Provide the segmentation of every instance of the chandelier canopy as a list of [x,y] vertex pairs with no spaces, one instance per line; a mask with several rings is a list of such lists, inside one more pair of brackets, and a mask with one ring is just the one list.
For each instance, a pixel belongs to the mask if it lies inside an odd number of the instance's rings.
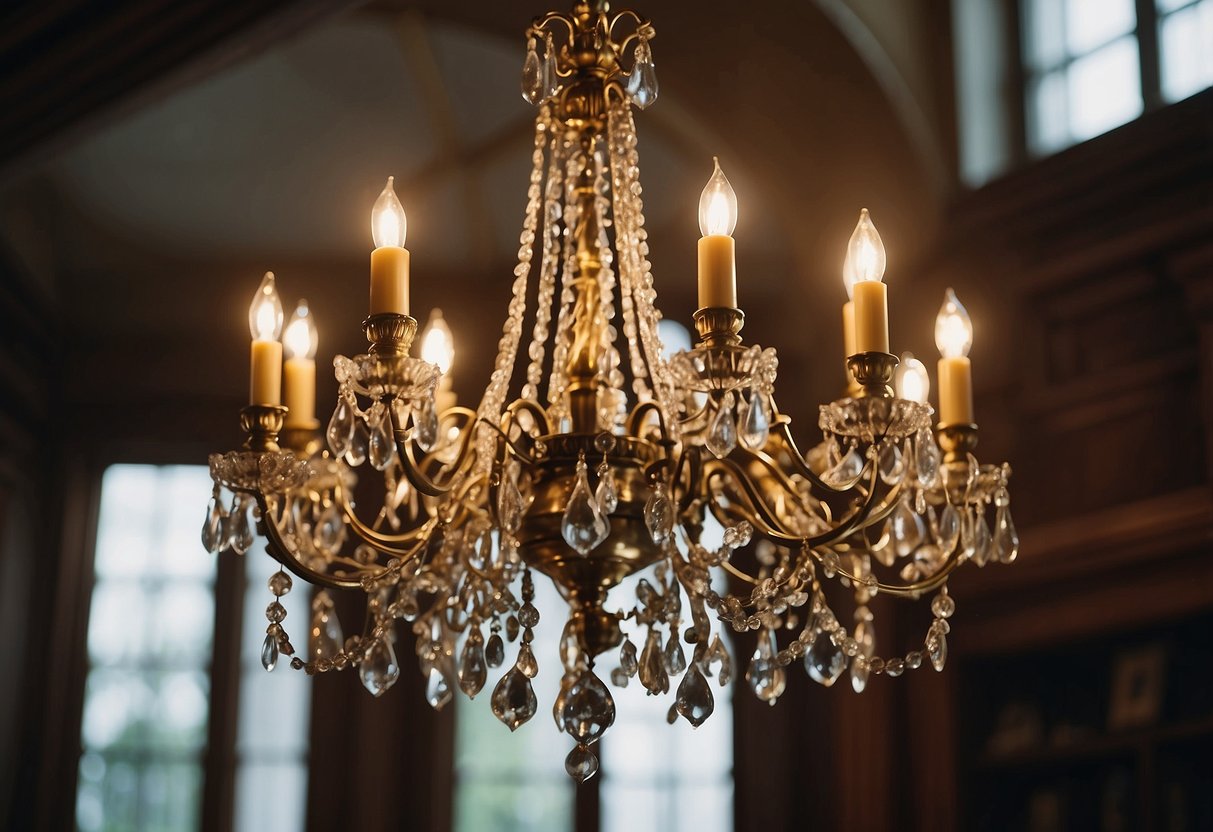
[[[454,353],[449,328],[435,310],[416,359],[409,354],[418,324],[410,315],[407,217],[390,180],[373,208],[368,353],[334,359],[339,398],[322,436],[314,412],[316,332],[307,303],[301,300],[283,334],[283,310],[272,273],[266,275],[251,306],[251,403],[241,412],[245,448],[209,458],[215,488],[201,537],[208,551],[248,552],[258,532],[282,568],[268,582],[275,598],[292,590],[292,573],[317,587],[306,647],[292,644],[281,603],[269,603],[262,665],[272,671],[282,655],[309,674],[355,667],[368,691],[381,696],[398,679],[397,631],[411,626],[429,704],[441,709],[458,690],[473,698],[485,687],[489,670],[514,660],[488,697],[495,716],[513,731],[537,715],[535,628],[560,626],[561,685],[552,716],[574,744],[565,768],[581,782],[598,770],[591,746],[616,719],[611,689],[637,682],[653,695],[675,690],[669,716],[699,726],[714,710],[711,680],[727,685],[735,673],[727,629],[758,636],[744,679],[755,695],[773,705],[785,689],[787,666],[802,660],[812,680],[829,687],[845,674],[856,692],[874,675],[944,667],[953,602],[946,581],[960,564],[1014,561],[1020,544],[1009,512],[1008,467],[977,463],[968,351],[973,335],[968,315],[950,289],[938,319],[940,419],[934,426],[923,362],[889,353],[884,246],[864,209],[846,255],[844,325],[850,385],[845,396],[819,409],[821,440],[804,455],[797,449],[790,419],[775,405],[776,351],[743,342],[735,279],[736,196],[717,161],[700,202],[698,343],[667,358],[660,338],[633,115],[658,97],[649,21],[630,10],[611,15],[602,3],[577,2],[571,13],[547,13],[528,28],[521,92],[537,109],[529,184],[512,290],[492,375],[475,410],[457,406],[446,375]],[[870,600],[878,593],[929,602],[933,616],[920,647],[901,655],[878,656]],[[365,625],[346,639],[328,590],[351,590],[365,595]],[[538,610],[534,602],[535,571],[555,583],[568,608]]]

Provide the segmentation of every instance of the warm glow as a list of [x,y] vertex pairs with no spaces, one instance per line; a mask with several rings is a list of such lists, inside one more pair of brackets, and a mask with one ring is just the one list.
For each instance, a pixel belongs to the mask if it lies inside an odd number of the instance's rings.
[[452,333],[444,319],[440,309],[435,308],[431,313],[425,330],[423,334],[420,350],[422,360],[437,365],[444,376],[449,371],[453,362],[454,350]]
[[699,224],[702,236],[723,235],[731,236],[736,227],[737,219],[737,203],[736,194],[721,169],[717,158],[713,156],[714,162],[714,170],[701,195],[699,206]]
[[274,273],[266,272],[249,308],[249,323],[251,336],[258,340],[277,340],[282,332],[284,314],[281,302],[276,290]]
[[935,332],[936,344],[943,358],[953,358],[967,356],[972,345],[973,333],[972,324],[967,312],[958,300],[953,290],[949,288],[946,293],[944,302],[936,319]]
[[318,348],[318,333],[306,300],[301,298],[286,328],[283,337],[284,351],[287,358],[297,357],[310,359],[314,359]]
[[930,388],[930,382],[927,370],[924,364],[908,352],[904,352],[901,357],[901,361],[896,371],[895,380],[896,393],[898,398],[923,403],[927,401]]
[[886,255],[884,245],[871,219],[868,211],[865,207],[861,212],[860,218],[849,241],[844,266],[844,281],[849,298],[852,297],[854,284],[863,281],[881,281],[886,267]]
[[376,201],[372,211],[372,236],[376,248],[389,246],[404,247],[407,231],[407,219],[403,208],[393,188],[394,177],[389,176],[384,189]]

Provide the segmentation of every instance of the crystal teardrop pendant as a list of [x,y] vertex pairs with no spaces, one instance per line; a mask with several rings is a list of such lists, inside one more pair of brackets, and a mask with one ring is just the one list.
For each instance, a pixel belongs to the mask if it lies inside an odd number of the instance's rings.
[[516,475],[507,474],[503,476],[498,492],[497,506],[498,512],[498,520],[501,530],[511,534],[516,533],[521,527],[524,509],[524,500],[517,484]]
[[344,640],[343,633],[332,601],[327,592],[321,589],[312,601],[313,614],[309,636],[309,654],[313,660],[332,659],[341,651]]
[[861,620],[855,625],[853,637],[859,646],[859,652],[851,663],[850,676],[853,690],[857,693],[862,693],[865,688],[870,672],[866,660],[875,653],[875,636],[873,627],[871,622]]
[[263,647],[261,653],[261,663],[263,667],[267,672],[271,672],[275,669],[279,655],[279,650],[277,640],[272,634],[267,634],[263,643]]
[[377,404],[377,409],[373,408],[369,423],[370,429],[368,444],[368,458],[372,466],[377,470],[385,470],[392,462],[395,456],[395,445],[390,414],[387,408]]
[[744,678],[759,699],[773,706],[786,687],[786,676],[784,668],[778,666],[774,660],[774,656],[776,649],[774,632],[768,628],[758,634],[758,644]]
[[1019,538],[1011,516],[1009,506],[1003,504],[997,508],[995,516],[995,528],[991,545],[993,557],[1003,563],[1011,563],[1016,559],[1019,549]]
[[651,105],[656,99],[658,94],[658,85],[650,47],[647,38],[641,37],[638,41],[635,53],[635,60],[633,68],[627,80],[627,90],[632,100],[640,109],[644,109]]
[[484,686],[487,676],[487,668],[485,660],[483,638],[478,628],[470,631],[462,652],[459,673],[460,686],[462,690],[469,698],[473,698]]
[[251,499],[243,495],[236,495],[230,512],[228,526],[230,546],[236,553],[242,555],[249,551],[254,544],[253,522],[251,517],[252,503]]
[[364,687],[377,698],[390,689],[399,677],[400,669],[392,646],[388,638],[375,639],[367,650],[359,664],[359,674]]
[[504,662],[505,657],[504,642],[499,633],[492,633],[489,638],[485,648],[485,659],[488,666],[492,668],[500,667]]
[[936,541],[941,551],[945,557],[951,554],[955,548],[960,538],[961,530],[960,516],[951,504],[947,503],[939,514]]
[[929,429],[925,428],[917,432],[915,439],[915,458],[916,474],[919,484],[925,488],[930,487],[935,481],[939,472],[941,453],[933,435]]
[[597,472],[599,479],[595,492],[595,496],[601,511],[605,514],[610,514],[615,511],[618,505],[618,491],[615,477],[610,465],[604,462],[599,465]]
[[924,528],[921,518],[913,512],[909,502],[909,496],[907,492],[899,501],[888,521],[888,532],[897,556],[906,556],[910,554],[923,542]]
[[494,689],[491,699],[491,709],[495,716],[512,731],[531,719],[537,711],[537,698],[533,690],[529,677],[514,666],[503,676]]
[[737,431],[733,408],[733,394],[729,391],[720,402],[716,413],[712,421],[705,443],[709,451],[718,458],[723,458],[729,455],[737,445]]
[[636,646],[629,638],[625,638],[624,642],[620,649],[620,667],[628,677],[635,676],[639,667]]
[[667,672],[671,677],[683,672],[686,668],[685,654],[679,641],[677,632],[671,632],[667,641],[664,653],[664,661]]
[[751,450],[759,450],[765,446],[769,438],[770,422],[770,412],[767,397],[756,390],[752,390],[748,403],[744,405],[739,416],[738,434],[742,445]]
[[678,714],[682,716],[695,728],[699,727],[714,711],[714,698],[708,683],[696,664],[691,664],[678,687],[676,695],[676,706]]
[[579,744],[566,756],[565,767],[567,774],[579,783],[584,783],[596,774],[599,768],[599,763],[596,757],[586,744]]
[[590,669],[583,670],[566,694],[561,716],[563,730],[579,742],[587,744],[596,741],[614,722],[616,711],[614,702],[608,688]]
[[831,468],[824,473],[822,478],[829,485],[836,488],[843,488],[848,487],[856,481],[862,473],[865,461],[855,448],[850,448],[846,454]]
[[439,665],[444,660],[440,658],[428,667],[425,694],[427,702],[435,711],[439,711],[452,700],[453,694],[447,674]]
[[224,511],[218,496],[212,496],[208,504],[206,517],[201,533],[201,540],[205,550],[209,553],[216,554],[227,544],[224,533]]
[[358,467],[366,461],[368,448],[368,433],[364,421],[356,420],[349,444],[344,457],[347,463],[353,467]]
[[813,680],[826,687],[832,686],[846,668],[849,660],[842,648],[835,644],[827,633],[819,632],[805,655],[804,662],[807,673]]
[[665,668],[664,656],[661,646],[660,637],[655,629],[650,628],[644,649],[640,657],[639,668],[639,678],[642,684],[650,694],[666,693],[669,689],[669,675]]
[[530,38],[522,70],[521,85],[521,90],[524,100],[533,105],[538,104],[542,99],[544,93],[540,58],[537,53],[535,38]]
[[644,509],[644,516],[647,528],[654,542],[660,545],[665,543],[670,538],[675,522],[673,506],[660,485],[655,488],[646,502]]
[[345,524],[336,503],[331,503],[322,512],[315,522],[313,537],[313,542],[316,548],[323,554],[327,556],[335,555],[344,541],[345,535]]
[[436,447],[439,437],[439,422],[434,400],[426,397],[420,409],[414,412],[414,436],[419,447],[425,452],[430,452]]
[[978,507],[967,512],[962,519],[961,536],[961,544],[973,563],[980,567],[984,567],[989,560],[990,552],[990,533],[984,512]]
[[942,631],[936,630],[929,635],[927,640],[928,654],[932,666],[937,672],[941,672],[945,666],[948,652],[946,635]]
[[896,443],[888,442],[880,450],[878,461],[880,477],[886,484],[895,486],[901,482],[905,473],[905,461],[899,447]]
[[523,643],[520,648],[516,662],[516,667],[529,678],[534,678],[538,673],[538,665],[532,649],[529,643]]
[[585,462],[583,458],[577,462],[575,484],[561,522],[561,534],[567,544],[580,554],[586,555],[605,540],[610,530],[609,522],[603,515],[590,489]]
[[348,398],[343,395],[338,398],[338,403],[332,414],[326,432],[326,436],[329,447],[335,457],[340,458],[344,456],[350,447],[355,428],[355,421],[353,408]]
[[550,99],[556,95],[560,87],[560,79],[558,73],[556,50],[552,36],[548,35],[545,41],[545,53],[542,65],[541,76],[542,90],[541,95],[543,100]]

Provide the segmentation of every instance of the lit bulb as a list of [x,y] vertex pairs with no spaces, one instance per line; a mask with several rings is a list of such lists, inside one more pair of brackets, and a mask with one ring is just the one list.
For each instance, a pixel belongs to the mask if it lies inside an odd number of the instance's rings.
[[935,329],[935,342],[943,358],[955,358],[967,356],[972,344],[973,334],[972,323],[966,310],[959,302],[953,289],[949,288],[936,320]]
[[898,398],[923,403],[927,402],[930,386],[930,382],[927,370],[924,364],[910,353],[906,352],[901,355],[901,361],[896,371],[895,378],[895,385]]
[[863,208],[856,227],[849,241],[844,266],[844,281],[848,296],[852,298],[854,284],[863,281],[881,281],[886,267],[886,253],[880,236],[871,220],[868,210]]
[[283,336],[284,350],[287,358],[298,358],[314,359],[318,348],[318,333],[306,300],[301,298],[286,327]]
[[438,366],[443,376],[449,371],[453,361],[454,350],[452,333],[444,319],[440,309],[435,308],[431,313],[422,340],[420,350],[422,360]]
[[701,195],[699,206],[699,227],[703,236],[722,235],[731,236],[737,224],[737,205],[736,194],[721,169],[717,158],[713,156],[714,162],[714,170]]
[[407,217],[393,187],[394,177],[389,176],[385,187],[376,201],[372,211],[372,235],[375,246],[379,248],[390,246],[404,247],[407,231]]
[[277,341],[282,332],[284,314],[282,305],[275,286],[275,278],[273,272],[266,272],[249,308],[249,319],[250,333],[255,340]]

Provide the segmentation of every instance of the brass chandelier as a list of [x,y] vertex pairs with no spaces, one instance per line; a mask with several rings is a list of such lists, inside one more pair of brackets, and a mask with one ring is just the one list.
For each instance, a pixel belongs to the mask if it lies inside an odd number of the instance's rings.
[[[735,673],[725,628],[758,636],[744,679],[757,697],[773,705],[786,687],[786,667],[802,659],[810,677],[828,687],[845,674],[856,692],[875,674],[897,676],[926,664],[943,669],[954,602],[946,581],[960,564],[1014,561],[1019,544],[1008,506],[1009,467],[978,464],[970,382],[968,315],[950,291],[936,323],[941,413],[934,423],[923,363],[889,353],[883,246],[865,210],[851,240],[844,270],[852,301],[843,308],[851,385],[843,398],[820,407],[821,442],[803,455],[774,399],[777,353],[742,341],[734,271],[735,196],[717,164],[700,203],[698,344],[666,359],[660,339],[642,201],[633,107],[646,108],[658,95],[648,19],[584,1],[536,19],[528,30],[522,95],[538,107],[528,193],[511,296],[492,375],[476,410],[454,406],[445,378],[444,324],[436,323],[420,359],[409,354],[418,324],[409,314],[405,214],[389,182],[374,209],[368,353],[334,360],[339,399],[322,436],[313,412],[316,332],[303,302],[285,331],[287,408],[281,404],[283,310],[270,274],[251,305],[252,389],[240,420],[247,437],[243,449],[209,457],[215,487],[201,538],[208,551],[248,552],[258,532],[282,568],[271,577],[263,666],[272,671],[282,655],[309,674],[354,668],[371,694],[382,695],[399,678],[396,632],[411,627],[430,705],[442,708],[458,690],[473,698],[485,687],[489,669],[513,662],[489,695],[493,714],[513,731],[540,709],[530,681],[539,670],[531,645],[537,627],[562,627],[556,724],[574,740],[565,768],[581,782],[599,767],[590,747],[616,719],[611,689],[637,680],[653,695],[676,689],[669,715],[699,726],[714,710],[711,680],[725,686]],[[919,649],[880,657],[869,602],[878,593],[929,602],[932,618]],[[306,645],[293,645],[279,597],[292,590],[290,573],[317,587]],[[365,594],[365,624],[346,639],[328,589]],[[553,581],[569,607],[539,610],[534,603],[534,571]]]

